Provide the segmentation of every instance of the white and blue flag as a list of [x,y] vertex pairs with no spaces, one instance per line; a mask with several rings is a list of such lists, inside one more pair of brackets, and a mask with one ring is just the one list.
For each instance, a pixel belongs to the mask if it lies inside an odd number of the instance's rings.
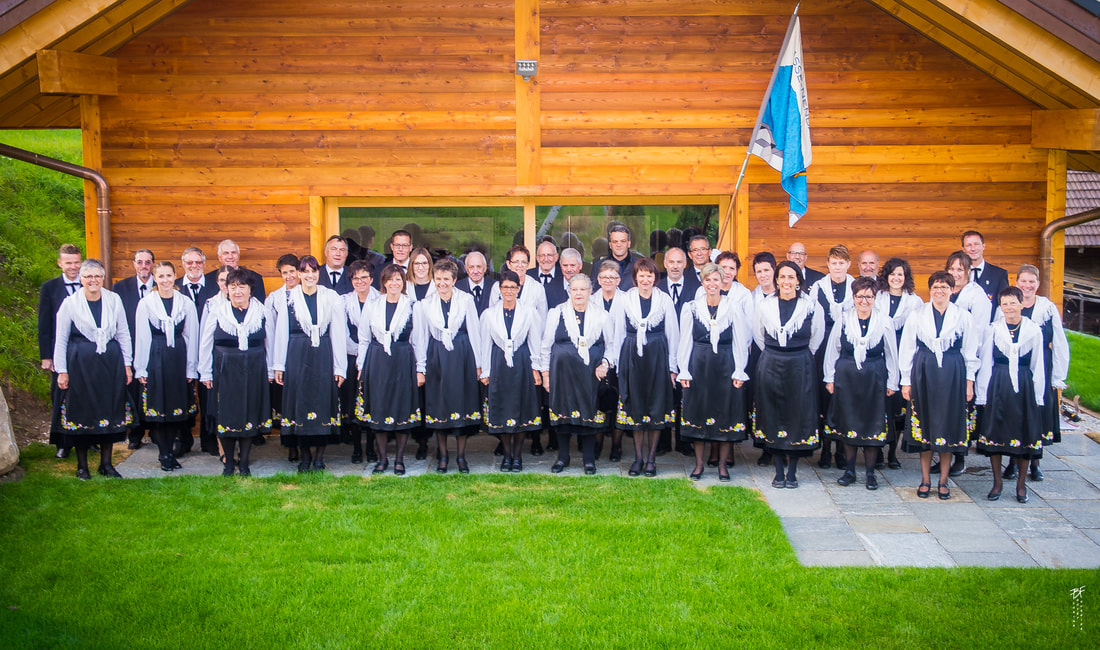
[[811,162],[811,148],[808,119],[809,112],[799,18],[796,13],[790,24],[770,86],[766,103],[759,117],[750,142],[749,153],[758,156],[781,174],[781,186],[790,195],[789,214],[789,226],[793,226],[807,212],[807,184],[805,171]]

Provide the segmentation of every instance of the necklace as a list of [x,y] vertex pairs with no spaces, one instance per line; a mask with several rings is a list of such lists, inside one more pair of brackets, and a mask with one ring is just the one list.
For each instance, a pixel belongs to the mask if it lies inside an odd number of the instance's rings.
[[1006,320],[1006,326],[1008,330],[1011,335],[1015,336],[1023,322],[1022,320],[1014,326],[1009,325]]

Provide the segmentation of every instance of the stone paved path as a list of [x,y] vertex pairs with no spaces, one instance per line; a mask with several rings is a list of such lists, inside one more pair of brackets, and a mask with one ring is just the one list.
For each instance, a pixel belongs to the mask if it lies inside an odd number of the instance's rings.
[[[1030,502],[1020,505],[1014,498],[1014,481],[1006,481],[1002,499],[992,503],[985,498],[993,483],[987,458],[971,455],[967,472],[951,481],[952,498],[945,502],[934,497],[920,500],[915,494],[920,478],[918,457],[901,454],[902,469],[878,472],[879,490],[866,491],[861,468],[857,482],[845,488],[835,483],[841,471],[821,468],[803,459],[798,471],[800,487],[793,490],[770,487],[774,469],[755,465],[759,452],[747,444],[738,445],[730,483],[718,483],[716,469],[708,468],[699,488],[729,485],[759,490],[778,515],[802,564],[825,566],[911,566],[930,567],[983,566],[1100,568],[1100,445],[1082,433],[1065,432],[1061,443],[1047,448],[1042,464],[1045,481],[1029,482]],[[145,445],[118,466],[126,478],[157,477],[169,478],[175,474],[218,475],[222,469],[216,457],[193,452],[180,460],[184,468],[171,474],[160,471],[155,446]],[[295,470],[274,435],[267,444],[253,449],[252,475],[267,476]],[[496,440],[484,435],[471,439],[467,455],[472,473],[496,473],[500,460],[492,455]],[[335,475],[369,475],[373,464],[351,464],[349,446],[330,446],[326,456],[327,471]],[[693,460],[674,452],[658,457],[658,477],[684,479],[693,468]],[[609,464],[605,452],[598,464],[598,477],[616,473],[625,477],[633,458],[629,449],[622,463]],[[549,474],[555,451],[539,457],[524,455],[525,472]],[[406,474],[409,478],[435,470],[434,460],[413,461],[411,444]],[[583,476],[578,453],[573,453],[573,463],[563,474]]]

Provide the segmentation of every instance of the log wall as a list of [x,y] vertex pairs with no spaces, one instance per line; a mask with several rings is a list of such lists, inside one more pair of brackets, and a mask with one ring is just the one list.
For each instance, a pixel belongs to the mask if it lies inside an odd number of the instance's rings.
[[[272,260],[287,250],[303,252],[310,246],[311,197],[512,197],[517,205],[547,197],[591,197],[594,205],[647,195],[729,196],[794,3],[771,0],[516,0],[415,0],[365,3],[342,0],[235,2],[196,0],[118,51],[119,96],[100,99],[102,162],[114,192],[114,276],[129,274],[129,252],[146,246],[171,259],[190,242],[208,249],[225,236],[241,242],[244,261],[273,276]],[[739,252],[783,251],[795,239],[806,242],[813,266],[824,267],[824,252],[835,243],[907,256],[922,275],[939,267],[969,227],[985,232],[990,260],[1010,269],[1035,258],[1047,210],[1047,151],[1029,147],[1033,104],[863,0],[804,0],[801,11],[815,161],[809,172],[810,213],[792,230],[786,227],[786,201],[773,171],[755,158],[749,165],[747,196],[735,213],[748,224],[723,224]],[[517,52],[541,65],[537,77],[525,83],[513,74]]]

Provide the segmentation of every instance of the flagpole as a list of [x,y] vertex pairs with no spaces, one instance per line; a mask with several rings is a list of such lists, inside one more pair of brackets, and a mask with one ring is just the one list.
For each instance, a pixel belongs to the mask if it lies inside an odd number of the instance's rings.
[[[788,45],[793,31],[800,6],[798,1],[792,15],[771,76],[760,106],[741,169],[732,194],[733,200],[737,195],[745,176],[749,159],[751,155],[752,144],[756,137],[761,125],[764,111],[770,98],[771,94],[782,60],[782,54]],[[731,200],[731,209],[734,201]]]

